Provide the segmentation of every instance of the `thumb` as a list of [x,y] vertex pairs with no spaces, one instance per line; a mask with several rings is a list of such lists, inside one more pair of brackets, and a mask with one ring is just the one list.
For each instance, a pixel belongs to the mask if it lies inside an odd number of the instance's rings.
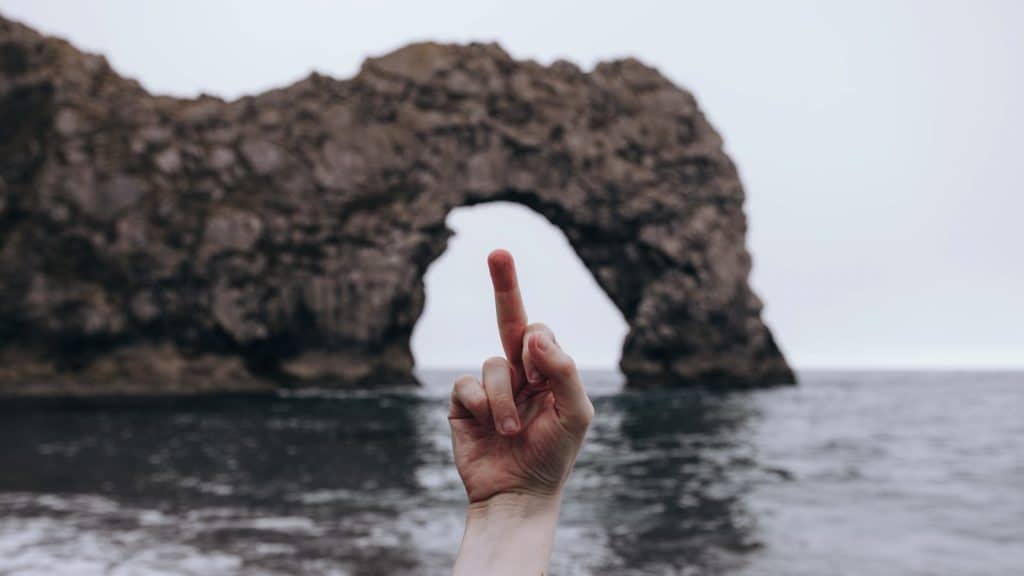
[[594,415],[594,408],[586,394],[573,359],[560,348],[548,332],[538,332],[530,335],[528,343],[530,355],[537,370],[550,381],[557,411],[562,424],[569,432],[585,433]]

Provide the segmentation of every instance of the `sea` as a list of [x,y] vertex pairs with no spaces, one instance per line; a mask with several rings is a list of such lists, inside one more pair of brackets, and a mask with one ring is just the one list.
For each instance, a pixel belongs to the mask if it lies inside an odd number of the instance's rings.
[[[1024,373],[803,371],[798,386],[746,391],[628,389],[618,372],[583,373],[598,413],[566,489],[551,565],[553,575],[1024,575]],[[275,397],[78,403],[0,404],[0,575],[220,575],[428,575],[449,573],[461,538],[466,498],[453,464],[446,414],[449,387],[457,372],[422,371],[423,385],[357,392],[313,391],[283,393]]]

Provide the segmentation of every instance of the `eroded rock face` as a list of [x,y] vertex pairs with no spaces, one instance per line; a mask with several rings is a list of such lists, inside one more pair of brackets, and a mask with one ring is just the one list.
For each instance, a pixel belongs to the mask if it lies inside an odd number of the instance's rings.
[[631,326],[620,363],[631,384],[750,386],[792,382],[794,377],[760,318],[761,304],[747,284],[751,260],[745,248],[744,194],[737,173],[692,96],[634,59],[603,63],[587,74],[566,61],[547,66],[513,60],[497,46],[417,44],[366,62],[356,77],[342,81],[316,75],[283,89],[230,102],[208,97],[191,100],[157,97],[113,72],[104,59],[0,18],[0,392],[7,394],[181,393],[256,390],[295,385],[355,386],[410,382],[413,363],[408,339],[424,304],[423,274],[447,246],[446,214],[456,206],[501,200],[524,203],[559,227]]

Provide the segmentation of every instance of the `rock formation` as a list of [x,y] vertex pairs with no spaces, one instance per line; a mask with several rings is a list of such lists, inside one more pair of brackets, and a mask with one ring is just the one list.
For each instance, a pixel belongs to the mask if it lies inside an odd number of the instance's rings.
[[563,60],[548,66],[514,60],[496,45],[416,44],[365,62],[357,76],[343,81],[315,74],[289,87],[230,102],[205,96],[193,100],[154,96],[113,71],[104,59],[0,17],[0,395],[167,394],[270,390],[287,385],[357,386],[412,382],[410,335],[424,304],[423,274],[447,246],[446,214],[455,207],[504,199],[528,206],[559,227],[631,326],[620,364],[631,385],[693,385],[750,386],[794,382],[793,375],[760,317],[761,304],[747,284],[751,261],[745,246],[744,191],[720,140],[691,96],[642,63],[629,59],[600,64],[589,73]]

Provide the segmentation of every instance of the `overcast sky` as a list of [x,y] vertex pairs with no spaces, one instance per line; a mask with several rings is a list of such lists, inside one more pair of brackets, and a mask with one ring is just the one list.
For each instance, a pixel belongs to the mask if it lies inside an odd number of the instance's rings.
[[[204,92],[230,98],[290,83],[314,70],[339,77],[352,76],[365,56],[383,53],[414,40],[497,40],[514,56],[544,62],[564,57],[589,68],[597,61],[629,55],[637,56],[695,94],[737,163],[747,191],[754,287],[766,303],[765,318],[796,367],[1024,367],[1024,185],[1024,1],[711,2],[500,2],[182,1],[176,2],[0,0],[0,12],[103,54],[120,73],[139,79],[150,91],[185,96]],[[423,366],[473,366],[498,351],[484,257],[492,247],[506,246],[518,257],[530,319],[548,322],[582,367],[615,366],[626,325],[554,227],[532,212],[511,204],[459,209],[448,218],[458,235],[427,275],[428,305],[414,337],[414,353]]]

